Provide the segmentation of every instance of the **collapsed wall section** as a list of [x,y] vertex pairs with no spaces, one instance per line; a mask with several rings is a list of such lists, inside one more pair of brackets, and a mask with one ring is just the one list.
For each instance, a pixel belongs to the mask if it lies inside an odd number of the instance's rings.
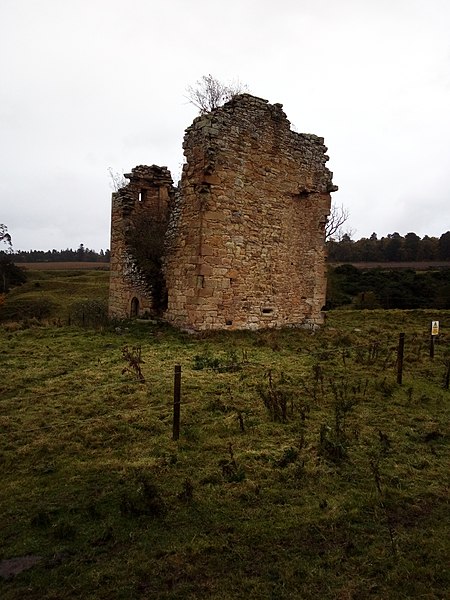
[[243,93],[209,114],[200,117],[187,129],[183,146],[186,159],[183,171],[179,201],[171,216],[166,242],[167,246],[164,269],[168,291],[168,305],[165,318],[177,326],[196,330],[217,329],[251,329],[321,323],[326,290],[324,228],[330,208],[330,193],[338,188],[332,184],[332,174],[325,166],[328,159],[322,137],[293,132],[281,106]]
[[154,315],[161,311],[161,285],[157,263],[161,258],[161,249],[165,234],[171,205],[175,191],[171,175],[167,167],[149,166],[140,166],[134,168],[131,173],[125,175],[130,183],[112,194],[110,281],[109,308],[109,317],[121,319],[148,313]]

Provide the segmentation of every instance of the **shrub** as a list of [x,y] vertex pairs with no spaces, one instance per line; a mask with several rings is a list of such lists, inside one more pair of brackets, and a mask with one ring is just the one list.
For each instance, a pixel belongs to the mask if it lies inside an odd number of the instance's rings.
[[375,293],[372,291],[363,291],[358,293],[356,297],[354,297],[352,303],[355,308],[360,309],[373,309],[380,308],[380,304],[377,298]]
[[7,298],[6,302],[0,308],[0,321],[20,321],[34,318],[39,320],[50,317],[56,305],[50,300],[46,298]]
[[203,354],[194,356],[193,369],[196,370],[210,369],[216,372],[235,372],[241,370],[244,363],[247,362],[246,356],[243,356],[242,361],[240,361],[235,350],[233,349],[227,352],[225,356],[218,357],[211,354],[209,350],[206,350]]
[[166,509],[157,486],[144,474],[142,474],[130,481],[128,487],[122,494],[119,507],[122,515],[134,517],[142,516],[159,517],[164,516]]
[[27,276],[24,270],[16,265],[12,260],[11,256],[4,252],[0,252],[0,293],[7,293],[11,287],[22,284],[27,280]]
[[107,303],[102,300],[92,299],[90,300],[85,300],[74,303],[71,308],[71,320],[73,324],[84,326],[99,326],[107,324],[108,320],[108,314]]
[[261,398],[269,414],[271,420],[277,422],[287,422],[289,415],[293,416],[294,392],[288,379],[282,372],[275,381],[271,369],[266,374],[267,383],[257,385],[256,390]]

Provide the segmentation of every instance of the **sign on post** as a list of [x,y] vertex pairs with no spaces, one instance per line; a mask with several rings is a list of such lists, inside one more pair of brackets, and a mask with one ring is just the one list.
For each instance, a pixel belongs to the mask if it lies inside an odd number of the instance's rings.
[[439,321],[432,321],[431,324],[430,348],[430,358],[434,358],[434,349],[436,337],[439,335]]

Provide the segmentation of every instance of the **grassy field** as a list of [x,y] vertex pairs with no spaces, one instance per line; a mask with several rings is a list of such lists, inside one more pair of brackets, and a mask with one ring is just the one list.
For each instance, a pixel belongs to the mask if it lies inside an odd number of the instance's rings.
[[[450,357],[450,311],[330,311],[325,328],[316,333],[296,330],[190,336],[162,325],[141,322],[83,327],[67,324],[67,318],[80,303],[105,302],[108,273],[32,273],[29,283],[12,293],[0,311],[1,349],[0,486],[0,595],[4,600],[87,598],[91,599],[179,598],[252,599],[445,599],[450,588],[449,435],[450,393],[446,386]],[[176,363],[182,366],[181,432],[179,441],[172,441],[173,370]],[[52,301],[46,319],[28,315],[12,320],[13,306],[26,298],[29,303]],[[396,384],[396,350],[400,331],[406,334],[403,385]],[[440,320],[441,332],[433,360],[429,355],[430,320]]]
[[[3,304],[0,304],[0,321],[12,321],[14,329],[14,323],[22,323],[34,318],[45,323],[68,323],[77,318],[84,305],[94,303],[100,308],[106,311],[108,295],[109,271],[99,270],[88,271],[75,269],[65,270],[53,270],[45,271],[41,269],[28,271],[28,280],[24,285],[14,288],[5,298]],[[90,308],[86,305],[86,314]]]
[[60,261],[56,262],[41,262],[17,263],[20,267],[24,268],[28,271],[50,271],[87,270],[102,270],[109,271],[109,262],[99,262],[77,261],[65,261],[67,262]]

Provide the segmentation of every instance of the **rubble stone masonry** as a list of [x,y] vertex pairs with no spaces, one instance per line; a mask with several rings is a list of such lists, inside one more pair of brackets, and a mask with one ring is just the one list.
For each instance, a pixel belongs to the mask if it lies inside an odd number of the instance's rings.
[[[155,199],[147,205],[136,201],[136,190],[146,186],[152,190],[152,198],[168,198],[157,210],[168,210],[163,270],[168,294],[168,302],[162,318],[178,327],[195,330],[228,329],[253,329],[321,324],[323,320],[322,307],[325,303],[326,279],[324,228],[330,208],[330,193],[338,188],[332,184],[332,174],[325,166],[328,159],[322,137],[293,132],[280,104],[271,105],[265,100],[243,93],[221,107],[197,118],[186,131],[183,147],[186,159],[179,191],[174,192],[168,170],[158,179],[154,173],[139,179],[137,172],[130,184],[113,196],[113,216],[111,250],[111,285],[110,312],[115,316],[130,316],[133,298],[138,299],[140,310],[152,311],[152,299],[145,282],[139,279],[138,271],[129,271],[126,238],[126,212],[132,210],[155,210]],[[132,185],[133,200],[127,200]]]
[[133,255],[129,242],[131,231],[140,218],[146,217],[151,219],[165,230],[170,212],[170,205],[174,195],[173,181],[169,170],[165,167],[154,166],[136,166],[130,174],[124,176],[131,181],[127,186],[121,188],[112,195],[111,236],[109,309],[109,317],[121,319],[147,313],[154,314],[154,302],[152,285],[146,278]]

